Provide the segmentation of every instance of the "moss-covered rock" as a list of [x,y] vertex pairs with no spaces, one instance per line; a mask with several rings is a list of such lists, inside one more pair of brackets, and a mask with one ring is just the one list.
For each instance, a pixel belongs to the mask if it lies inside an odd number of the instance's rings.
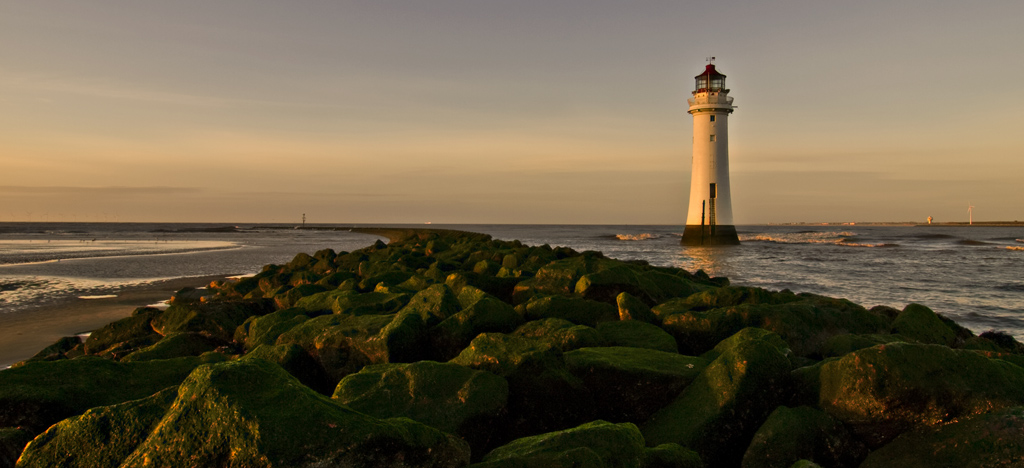
[[868,348],[878,345],[906,341],[901,335],[883,334],[840,334],[828,338],[822,348],[822,353],[823,357],[835,357],[844,355],[861,349]]
[[639,430],[632,423],[614,424],[603,421],[594,421],[575,428],[518,439],[496,449],[485,455],[483,463],[472,466],[480,468],[526,467],[530,466],[558,468],[583,467],[639,468],[644,457],[644,442]]
[[675,398],[686,386],[692,382],[708,364],[704,359],[642,348],[630,347],[601,347],[597,348],[581,348],[564,354],[564,360],[569,371],[581,379],[594,397],[597,417],[615,422],[642,422]]
[[937,467],[977,468],[1021,466],[1024,461],[1024,408],[1015,407],[994,413],[981,415],[937,427],[913,431],[903,434],[888,444],[870,454],[860,467],[864,468],[878,468],[889,467],[914,468]]
[[673,443],[669,443],[660,445],[656,447],[649,447],[644,449],[644,462],[640,465],[644,468],[704,468],[704,465],[698,453],[694,451]]
[[759,329],[745,329],[716,346],[715,351],[718,355],[676,399],[652,416],[642,427],[648,444],[676,443],[692,448],[700,453],[703,460],[711,466],[738,466],[743,455],[736,447],[746,447],[757,429],[787,393],[787,382],[791,364],[784,349],[780,349],[778,337]]
[[807,406],[792,408],[780,406],[773,411],[765,422],[757,431],[742,460],[742,468],[786,468],[800,460],[812,460],[825,466],[841,468],[856,468],[868,453],[866,447],[855,439],[840,423],[821,411]]
[[589,392],[580,379],[568,372],[564,363],[561,350],[547,342],[522,336],[493,333],[484,333],[475,338],[468,347],[449,362],[475,369],[488,371],[506,378],[509,383],[510,392],[506,440],[532,434],[571,427],[592,419],[594,404]]
[[559,296],[537,296],[525,304],[525,318],[529,321],[550,318],[557,318],[567,320],[576,324],[594,327],[601,321],[618,321],[618,311],[616,307],[606,303],[571,297]]
[[871,447],[877,447],[909,429],[944,424],[956,419],[1024,403],[1024,369],[999,359],[988,359],[972,351],[951,349],[940,345],[893,343],[860,350],[821,365],[820,406],[831,415],[851,426]]
[[[778,304],[749,303],[707,310],[692,310],[663,317],[662,327],[675,336],[681,351],[686,354],[702,354],[720,341],[746,327],[758,327],[774,332],[783,338],[798,356],[821,356],[824,344],[831,336],[850,333],[858,334],[885,333],[889,327],[888,319],[851,302],[811,295],[799,295],[800,300]],[[660,309],[667,304],[661,304],[654,309]]]
[[567,320],[554,318],[529,321],[516,329],[512,334],[532,339],[549,344],[563,352],[584,347],[594,347],[603,345],[603,340],[599,332],[594,328],[582,325],[577,325]]
[[198,304],[180,305],[173,305],[152,319],[152,328],[162,335],[166,335],[177,332],[197,332],[226,341],[232,340],[236,328],[244,322],[250,316],[266,314],[273,311],[261,302],[210,302]]
[[477,336],[482,333],[508,333],[514,331],[523,321],[522,317],[508,304],[474,287],[465,287],[459,297],[460,304],[464,304],[477,295],[465,294],[469,290],[474,290],[480,293],[476,300],[469,303],[460,311],[450,316],[428,331],[430,348],[439,360],[449,360],[456,356]]
[[309,319],[304,309],[290,308],[276,311],[267,315],[250,317],[236,329],[234,337],[235,341],[241,342],[246,350],[250,350],[262,345],[271,345],[275,343],[280,335]]
[[26,361],[45,361],[63,359],[67,358],[66,353],[77,348],[81,349],[83,344],[82,340],[79,336],[61,337],[53,344],[43,349]]
[[329,395],[334,391],[335,381],[329,377],[320,365],[301,347],[295,344],[283,344],[279,345],[259,345],[240,359],[263,359],[277,364],[302,383],[321,394]]
[[121,363],[93,356],[86,356],[74,359],[45,362],[32,362],[0,372],[0,427],[24,426],[34,432],[41,431],[57,421],[83,412],[92,407],[109,405],[145,397],[167,387],[177,385],[202,361],[197,356],[165,360]]
[[936,344],[951,346],[955,343],[955,333],[931,309],[919,304],[910,304],[904,308],[892,323],[892,332],[921,343]]
[[507,380],[492,373],[470,369],[456,364],[422,361],[408,364],[383,364],[364,367],[360,372],[345,377],[338,385],[332,396],[335,400],[355,410],[377,418],[406,417],[449,433],[456,434],[467,440],[475,451],[489,446],[499,418],[504,415],[509,393]]
[[603,322],[598,324],[597,329],[605,343],[610,346],[624,346],[646,348],[673,353],[678,351],[675,338],[657,326],[644,322],[632,320],[623,321]]
[[613,304],[620,293],[629,293],[649,305],[653,305],[674,297],[685,297],[707,289],[708,285],[702,285],[674,275],[620,263],[613,265],[606,265],[598,271],[582,275],[575,285],[575,293],[584,298]]
[[278,338],[276,344],[295,344],[301,347],[320,364],[333,381],[337,382],[346,375],[357,371],[365,365],[390,362],[385,340],[378,339],[380,332],[395,320],[396,315],[365,315],[357,316],[333,314],[309,319],[281,334]]
[[335,290],[321,293],[304,298],[298,302],[296,306],[310,310],[316,308],[328,310],[334,313],[354,315],[386,314],[395,313],[407,304],[411,298],[408,294],[383,292],[376,291],[363,293],[353,290]]
[[159,466],[258,467],[283,466],[397,466],[458,467],[469,461],[469,449],[461,440],[419,423],[400,418],[382,420],[367,416],[337,404],[301,385],[279,367],[263,360],[253,359],[209,365],[198,368],[182,383],[176,400],[150,434],[122,464],[127,467]]
[[159,359],[168,359],[189,356],[198,356],[208,351],[212,351],[225,344],[223,340],[197,333],[171,333],[164,337],[156,343],[148,347],[140,349],[129,354],[122,358],[122,362],[154,360]]
[[170,387],[149,397],[109,406],[102,406],[91,409],[79,416],[66,419],[54,425],[33,440],[25,450],[17,466],[21,468],[44,468],[49,467],[76,468],[118,468],[149,435],[154,425],[160,421],[177,396],[177,387]]
[[156,332],[151,324],[152,320],[162,313],[159,309],[146,307],[136,309],[130,316],[106,325],[92,332],[85,342],[85,351],[89,354],[99,354],[107,351],[116,346],[128,344],[122,348],[131,349],[148,346],[159,340],[161,336]]
[[462,308],[451,288],[444,284],[434,284],[414,295],[399,313],[412,313],[420,316],[426,326],[431,327],[440,323],[449,317],[459,312]]
[[621,292],[616,298],[616,303],[619,313],[619,317],[620,321],[635,320],[659,325],[660,321],[647,304],[626,292]]

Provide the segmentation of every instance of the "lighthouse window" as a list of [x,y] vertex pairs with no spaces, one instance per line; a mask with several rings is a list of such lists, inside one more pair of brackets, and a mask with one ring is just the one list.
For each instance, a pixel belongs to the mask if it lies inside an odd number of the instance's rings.
[[710,121],[713,122],[717,119],[714,118],[716,117],[715,115],[711,115],[710,117]]
[[716,135],[712,135],[714,134],[710,135],[710,140],[711,142],[715,142],[716,140]]

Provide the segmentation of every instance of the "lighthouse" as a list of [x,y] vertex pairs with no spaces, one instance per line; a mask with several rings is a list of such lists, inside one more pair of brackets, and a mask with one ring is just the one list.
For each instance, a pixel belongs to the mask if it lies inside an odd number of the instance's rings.
[[681,241],[682,245],[735,245],[739,242],[733,219],[730,190],[728,151],[728,118],[735,108],[725,83],[726,75],[717,72],[712,58],[703,73],[697,76],[692,98],[688,99],[690,113],[693,117],[692,171],[689,204],[686,223]]

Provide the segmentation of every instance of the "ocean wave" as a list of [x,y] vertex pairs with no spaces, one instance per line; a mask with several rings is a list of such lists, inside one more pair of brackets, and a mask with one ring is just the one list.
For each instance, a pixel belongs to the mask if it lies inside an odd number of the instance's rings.
[[1024,239],[1015,239],[1015,241],[1020,243],[1024,243]]
[[857,234],[849,231],[802,231],[793,233],[769,234],[740,235],[740,241],[756,241],[786,244],[827,244],[854,247],[898,247],[898,244],[890,243],[870,243],[861,241],[857,239]]
[[1024,247],[1018,246],[1007,246],[1006,249],[1009,250],[1024,251]]
[[961,245],[979,246],[986,245],[992,245],[991,243],[982,241],[978,241],[970,239],[963,239],[957,242],[957,243]]
[[646,233],[642,233],[640,234],[616,234],[614,237],[619,240],[632,241],[636,241],[656,239],[660,238],[660,236],[656,234]]

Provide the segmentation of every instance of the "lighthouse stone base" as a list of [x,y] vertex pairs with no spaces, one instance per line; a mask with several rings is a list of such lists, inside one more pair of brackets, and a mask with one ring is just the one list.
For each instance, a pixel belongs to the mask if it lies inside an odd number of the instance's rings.
[[705,225],[686,225],[683,234],[681,241],[681,245],[692,246],[703,246],[736,245],[740,244],[735,226],[731,225],[717,225],[713,226]]

